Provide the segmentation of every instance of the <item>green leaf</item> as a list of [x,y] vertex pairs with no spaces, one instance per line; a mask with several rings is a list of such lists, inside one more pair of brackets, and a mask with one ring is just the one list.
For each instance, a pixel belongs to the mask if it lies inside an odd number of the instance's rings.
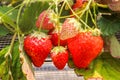
[[5,71],[5,66],[6,62],[4,56],[7,52],[8,51],[8,47],[5,48],[0,51],[0,77],[2,77],[4,75]]
[[69,58],[68,62],[68,66],[71,68],[75,68],[75,66],[73,62],[72,58]]
[[120,18],[115,15],[110,15],[112,16],[103,16],[99,19],[97,23],[99,28],[100,28],[101,31],[104,36],[107,36],[112,35],[119,31],[120,29]]
[[[0,5],[0,16],[2,23],[4,23],[8,24],[13,27],[15,28],[16,26],[16,24],[15,24],[18,10],[16,9],[11,11],[9,10],[13,9],[13,7],[9,7],[5,6],[1,7]],[[6,12],[8,11],[10,11],[7,15]]]
[[36,2],[32,3],[30,5],[26,6],[23,13],[21,18],[20,19],[19,25],[21,30],[23,33],[27,33],[33,29],[36,28],[35,24],[36,20],[40,13],[41,12],[49,7],[49,4],[46,2]]
[[86,80],[93,79],[108,80],[119,80],[120,78],[119,73],[120,75],[120,68],[119,70],[120,64],[119,65],[120,61],[120,60],[112,57],[110,54],[111,53],[102,53],[102,55],[101,55],[97,58],[91,63],[90,68],[86,69],[75,69],[76,74],[79,75],[83,75],[85,79]]
[[[0,6],[0,11],[3,15],[8,16],[13,21],[15,22],[17,18],[18,9],[14,9],[13,11],[12,9],[15,7],[8,7],[8,6]],[[10,11],[7,15],[6,12]],[[11,12],[10,10],[12,10]]]
[[7,35],[9,32],[8,28],[7,30],[3,25],[0,25],[0,37],[3,36]]
[[110,39],[110,48],[111,54],[113,57],[120,58],[120,44],[117,38],[115,37],[117,36],[112,36]]
[[14,45],[12,53],[12,59],[11,61],[10,57],[6,57],[5,59],[5,55],[8,51],[10,47],[11,46],[7,46],[7,47],[2,49],[0,52],[0,76],[2,79],[3,80],[10,80],[10,76],[11,76],[9,73],[10,71],[14,80],[26,80],[26,78],[22,71],[21,66],[23,65],[20,63],[20,59],[19,44],[17,43],[15,44]]
[[22,67],[22,64],[20,62],[20,57],[19,44],[13,45],[16,47],[13,48],[12,57],[12,72],[14,80],[19,80],[17,79],[22,80],[26,80],[25,76],[23,75],[21,67]]

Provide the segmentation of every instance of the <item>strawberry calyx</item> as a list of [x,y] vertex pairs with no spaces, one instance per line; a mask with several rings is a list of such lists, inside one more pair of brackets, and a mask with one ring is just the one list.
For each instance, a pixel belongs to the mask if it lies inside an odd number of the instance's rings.
[[46,13],[49,13],[47,17],[50,19],[49,22],[49,23],[53,23],[54,27],[57,22],[58,17],[56,13],[52,10],[50,10]]
[[53,31],[51,32],[54,33],[61,33],[62,27],[61,22],[59,26],[60,27],[55,27]]
[[101,35],[101,31],[97,28],[94,29],[89,30],[89,32],[91,32],[93,36],[100,36]]
[[62,53],[66,51],[66,48],[62,46],[58,46],[54,47],[51,51],[51,53],[56,53],[54,54]]
[[81,30],[81,26],[80,22],[79,22],[74,18],[68,18],[69,20],[68,24],[69,23],[73,23],[73,24],[75,27],[76,31],[77,31]]
[[93,28],[89,29],[82,29],[78,32],[80,33],[83,32],[88,32],[92,33],[93,36],[100,36],[102,34],[100,30],[97,28],[91,29]]
[[49,37],[49,36],[42,32],[40,32],[34,31],[36,32],[32,33],[30,37],[35,37],[39,39],[40,40],[42,38],[48,39]]

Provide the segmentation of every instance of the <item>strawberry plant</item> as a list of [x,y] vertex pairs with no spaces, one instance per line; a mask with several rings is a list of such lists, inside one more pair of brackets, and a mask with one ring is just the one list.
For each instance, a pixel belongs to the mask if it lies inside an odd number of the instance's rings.
[[10,45],[8,45],[0,51],[0,78],[3,80],[35,80],[35,77],[33,67],[41,67],[44,63],[45,59],[47,58],[49,54],[56,68],[60,69],[64,69],[65,65],[67,65],[74,70],[75,74],[79,76],[84,76],[84,80],[98,80],[96,79],[105,80],[119,80],[120,78],[119,74],[120,74],[120,45],[119,41],[116,35],[120,30],[120,1],[118,0],[80,0],[2,0],[0,3],[0,37],[3,37],[9,34],[13,36]]

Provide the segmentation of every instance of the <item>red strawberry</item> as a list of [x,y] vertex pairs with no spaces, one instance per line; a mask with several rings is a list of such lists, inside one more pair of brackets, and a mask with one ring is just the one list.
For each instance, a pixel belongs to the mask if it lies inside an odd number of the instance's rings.
[[101,37],[99,36],[92,36],[94,35],[90,32],[82,32],[80,33],[73,38],[69,39],[68,42],[68,48],[70,52],[72,55],[73,61],[76,67],[79,68],[87,68],[92,61],[99,55],[103,47],[103,41]]
[[44,62],[44,61],[50,52],[52,48],[52,43],[50,39],[48,38],[46,34],[42,33],[41,33],[36,32],[32,34],[27,36],[24,40],[24,49],[27,54],[31,59],[33,63],[36,67],[40,67]]
[[[59,38],[59,35],[58,30],[54,30],[48,33],[50,34],[48,35],[52,36],[50,38],[52,42],[53,45],[56,46],[57,46],[59,41],[58,42]],[[61,46],[65,46],[67,44],[67,40],[61,40],[60,38],[60,44]]]
[[36,26],[39,28],[41,25],[42,29],[49,30],[53,29],[54,27],[54,23],[55,19],[54,18],[55,14],[54,11],[50,10],[46,11],[46,10],[42,12],[42,14],[41,12],[36,22]]
[[82,7],[82,0],[76,0],[72,7],[74,9],[76,9]]
[[62,69],[63,69],[68,61],[68,51],[66,50],[67,49],[61,46],[56,46],[58,47],[54,47],[51,51],[51,56],[53,63],[56,67],[57,68],[61,70]]
[[81,29],[81,24],[74,18],[67,18],[64,22],[62,26],[60,37],[62,40],[65,40],[73,37],[77,35]]

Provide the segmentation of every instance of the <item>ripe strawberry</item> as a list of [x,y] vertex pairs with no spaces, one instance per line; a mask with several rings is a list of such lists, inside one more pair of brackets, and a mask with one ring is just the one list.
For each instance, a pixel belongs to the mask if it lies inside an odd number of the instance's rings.
[[51,56],[53,63],[56,67],[57,68],[61,70],[62,69],[63,69],[68,61],[68,51],[66,50],[67,49],[61,46],[56,46],[58,47],[54,47],[51,51]]
[[94,35],[90,32],[82,32],[80,33],[73,38],[69,39],[68,42],[68,48],[72,56],[73,60],[74,63],[77,68],[87,68],[92,61],[99,55],[103,47],[103,41],[101,37],[99,36],[92,36]]
[[36,32],[32,34],[27,36],[24,40],[24,49],[27,54],[31,59],[33,63],[36,67],[39,67],[43,64],[45,59],[48,55],[49,54],[51,49],[52,49],[52,44],[51,40],[47,37],[47,35],[41,32],[41,33]]
[[42,29],[49,30],[53,29],[54,28],[54,24],[55,18],[54,19],[55,15],[54,11],[50,10],[46,11],[46,10],[42,12],[42,14],[41,12],[36,22],[36,26],[39,28],[41,25]]
[[64,22],[62,26],[61,32],[60,36],[61,40],[65,40],[73,37],[77,35],[81,29],[81,24],[74,18],[67,18]]
[[72,9],[76,9],[82,7],[82,1],[84,0],[75,0],[75,2],[72,7]]
[[[53,45],[56,46],[57,46],[59,41],[58,42],[59,38],[59,34],[57,29],[54,30],[50,32],[49,31],[50,38],[52,42]],[[60,44],[61,46],[65,46],[67,44],[67,40],[61,40],[60,38]]]

